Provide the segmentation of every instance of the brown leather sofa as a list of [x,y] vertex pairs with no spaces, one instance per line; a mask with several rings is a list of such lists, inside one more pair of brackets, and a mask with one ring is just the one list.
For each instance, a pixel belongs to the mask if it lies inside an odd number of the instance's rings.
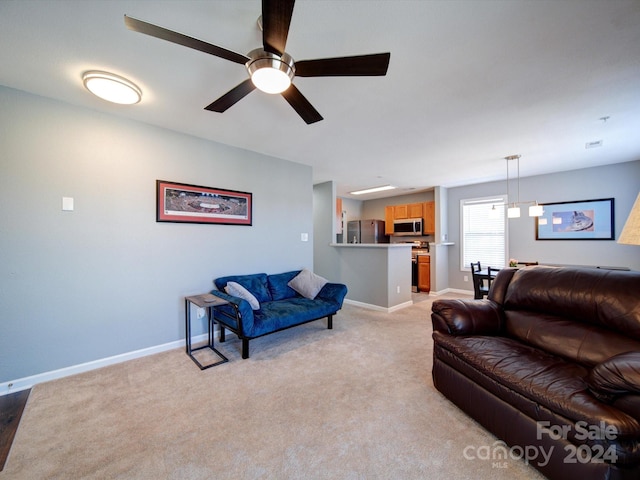
[[[433,301],[432,312],[434,349],[433,378],[436,389],[500,439],[488,446],[470,446],[461,453],[471,461],[491,461],[497,468],[505,458],[521,458],[550,479],[613,480],[640,480],[640,272],[605,270],[590,268],[560,268],[537,266],[521,269],[502,269],[493,282],[487,300],[445,299]],[[478,447],[484,447],[483,455],[478,455]]]

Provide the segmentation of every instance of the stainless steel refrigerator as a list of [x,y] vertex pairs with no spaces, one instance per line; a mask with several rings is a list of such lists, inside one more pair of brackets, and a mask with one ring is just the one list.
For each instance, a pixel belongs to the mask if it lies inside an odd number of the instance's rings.
[[367,220],[355,220],[347,222],[347,243],[389,243],[389,237],[385,233],[385,222],[382,220],[369,219]]

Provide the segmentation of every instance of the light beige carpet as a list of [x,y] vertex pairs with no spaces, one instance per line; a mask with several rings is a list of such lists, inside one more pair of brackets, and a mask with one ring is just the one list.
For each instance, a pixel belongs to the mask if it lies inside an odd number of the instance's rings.
[[464,454],[493,446],[496,439],[449,402],[434,388],[431,380],[432,348],[429,300],[388,315],[348,305],[334,317],[334,330],[327,330],[325,319],[252,341],[250,360],[241,360],[239,341],[232,336],[218,347],[230,358],[230,362],[201,372],[183,351],[183,348],[35,386],[32,392],[1,479],[444,479],[542,479],[541,475],[521,461],[511,460],[496,466],[491,460],[467,459]]

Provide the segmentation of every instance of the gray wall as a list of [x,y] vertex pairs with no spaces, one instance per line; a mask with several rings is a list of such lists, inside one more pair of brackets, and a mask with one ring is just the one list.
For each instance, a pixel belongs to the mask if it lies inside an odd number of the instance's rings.
[[[615,236],[617,240],[640,189],[640,160],[607,166],[522,178],[520,184],[520,200],[536,200],[540,203],[609,198],[615,198]],[[619,245],[615,240],[551,241],[535,241],[535,222],[523,208],[523,217],[509,220],[508,233],[508,257],[524,261],[534,260],[542,263],[609,266],[623,266],[640,271],[640,246]],[[472,290],[470,280],[464,283],[463,276],[470,273],[460,271],[460,199],[488,196],[506,193],[506,181],[501,181],[448,189],[449,219],[449,239],[456,244],[449,247],[449,288]]]
[[[304,267],[313,268],[313,241],[301,242],[300,233],[307,232],[313,240],[312,168],[207,141],[10,89],[0,86],[0,194],[2,198],[0,220],[0,383],[174,341],[184,338],[184,296],[211,290],[212,279],[221,275],[264,272],[273,273]],[[253,226],[156,223],[155,218],[155,179],[253,192]],[[75,198],[75,210],[69,213],[61,209],[63,196]]]

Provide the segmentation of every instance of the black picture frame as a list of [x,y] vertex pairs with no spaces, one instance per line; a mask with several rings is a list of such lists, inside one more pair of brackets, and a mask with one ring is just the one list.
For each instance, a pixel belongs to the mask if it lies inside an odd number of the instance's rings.
[[536,230],[536,240],[614,240],[615,236],[614,207],[614,198],[548,203],[542,204],[544,212],[542,216],[536,218],[535,226]]

